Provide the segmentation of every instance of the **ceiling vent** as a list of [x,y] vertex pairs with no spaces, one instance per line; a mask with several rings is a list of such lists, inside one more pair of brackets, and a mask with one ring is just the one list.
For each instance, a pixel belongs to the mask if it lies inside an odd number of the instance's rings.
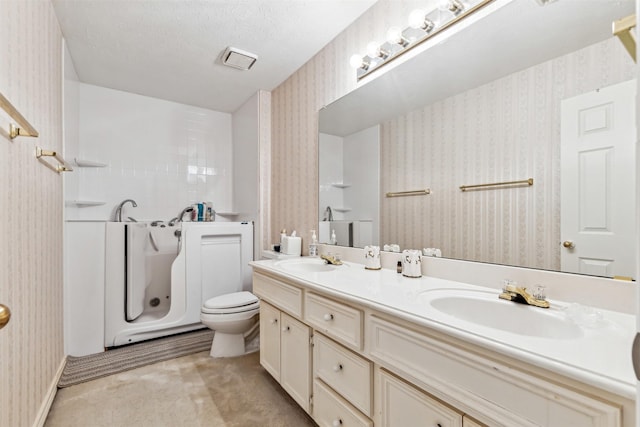
[[257,60],[258,56],[252,53],[245,51],[232,47],[227,47],[223,53],[222,58],[222,63],[227,66],[243,70],[248,70],[254,65]]

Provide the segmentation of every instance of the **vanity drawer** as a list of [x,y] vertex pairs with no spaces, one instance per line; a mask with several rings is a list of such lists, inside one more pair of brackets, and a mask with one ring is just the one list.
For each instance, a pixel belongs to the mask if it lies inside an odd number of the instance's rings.
[[353,308],[326,298],[319,295],[307,292],[305,295],[305,320],[317,330],[359,351],[362,346],[362,335],[363,315],[362,311]]
[[302,317],[302,290],[299,288],[260,274],[254,272],[253,279],[253,292],[259,297],[268,301],[274,305],[295,316]]
[[314,375],[322,380],[367,416],[371,416],[371,406],[372,366],[370,362],[320,334],[314,334]]
[[415,387],[403,381],[382,369],[378,369],[376,376],[376,412],[380,419],[376,419],[376,426],[382,427],[414,425],[418,419],[421,426],[463,427],[463,415],[429,396]]
[[314,379],[314,396],[313,417],[318,426],[323,427],[373,427],[372,421],[365,417],[356,409],[334,392],[319,379]]

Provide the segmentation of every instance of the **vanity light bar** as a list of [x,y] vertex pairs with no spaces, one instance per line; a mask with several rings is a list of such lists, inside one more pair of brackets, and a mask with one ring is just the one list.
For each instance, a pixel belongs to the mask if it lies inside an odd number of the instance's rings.
[[402,30],[398,27],[391,27],[387,33],[387,41],[380,45],[372,41],[367,46],[367,55],[354,54],[350,59],[351,66],[357,69],[357,79],[359,80],[378,68],[404,53],[478,10],[495,0],[444,0],[440,6],[431,11],[415,10],[409,15],[409,27]]

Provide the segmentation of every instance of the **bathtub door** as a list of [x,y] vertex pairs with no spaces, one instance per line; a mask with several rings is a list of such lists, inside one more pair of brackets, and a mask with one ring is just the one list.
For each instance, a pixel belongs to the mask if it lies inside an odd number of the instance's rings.
[[145,292],[148,285],[148,281],[146,269],[146,256],[145,251],[149,241],[149,233],[145,224],[127,224],[125,227],[126,239],[126,250],[125,254],[126,260],[126,321],[133,321],[141,315],[144,309]]

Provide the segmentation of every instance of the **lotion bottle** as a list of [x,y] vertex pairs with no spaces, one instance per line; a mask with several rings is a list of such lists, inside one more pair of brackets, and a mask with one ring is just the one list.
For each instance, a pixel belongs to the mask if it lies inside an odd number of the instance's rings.
[[311,238],[311,242],[309,245],[309,256],[317,256],[318,254],[316,230],[311,230],[312,234]]
[[330,240],[330,244],[333,245],[337,245],[337,239],[336,235],[335,230],[332,230]]

